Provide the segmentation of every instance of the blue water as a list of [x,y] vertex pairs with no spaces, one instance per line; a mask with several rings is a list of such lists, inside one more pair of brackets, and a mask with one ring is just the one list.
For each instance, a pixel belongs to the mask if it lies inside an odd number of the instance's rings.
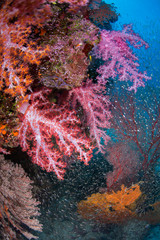
[[[133,28],[135,32],[139,34],[145,41],[147,41],[150,47],[146,50],[142,50],[135,52],[139,57],[141,63],[141,67],[143,70],[147,70],[148,74],[153,78],[149,81],[149,85],[160,89],[160,37],[159,39],[160,33],[160,0],[129,0],[107,0],[106,3],[109,4],[113,3],[116,7],[117,11],[120,15],[118,21],[112,25],[113,29],[116,30],[122,29],[123,24],[133,24]],[[151,228],[148,234],[143,240],[160,240],[160,225]],[[159,174],[160,168],[158,165],[156,169]]]

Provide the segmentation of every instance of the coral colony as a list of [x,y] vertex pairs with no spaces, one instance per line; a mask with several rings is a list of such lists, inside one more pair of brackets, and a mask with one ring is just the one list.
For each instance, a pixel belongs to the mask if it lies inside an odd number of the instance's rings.
[[[40,1],[34,0],[3,0],[0,6],[0,85],[0,141],[1,161],[0,159],[2,185],[0,185],[0,191],[3,196],[0,203],[0,218],[4,236],[14,239],[18,231],[29,239],[35,237],[21,227],[20,222],[32,229],[41,231],[41,224],[33,217],[38,215],[37,202],[32,198],[29,178],[23,174],[23,169],[13,163],[7,163],[3,155],[9,154],[18,146],[29,155],[33,162],[48,172],[53,172],[59,180],[63,180],[68,166],[67,161],[73,154],[76,159],[87,165],[93,156],[93,152],[104,154],[110,139],[106,130],[110,128],[114,112],[111,107],[110,97],[105,93],[111,81],[128,81],[128,91],[134,90],[135,93],[139,87],[144,87],[146,81],[150,79],[146,72],[141,72],[137,57],[131,48],[148,48],[148,44],[137,34],[133,30],[131,25],[127,25],[120,31],[111,30],[110,22],[117,21],[118,17],[112,6],[100,1],[60,0],[51,1],[44,0]],[[126,190],[132,197],[132,201],[124,199],[124,203],[117,205],[116,211],[120,209],[113,222],[126,210],[129,217],[134,214],[126,207],[136,200],[141,194],[138,184]],[[21,192],[25,199],[29,199],[32,206],[25,206],[25,215],[20,217],[18,221],[14,215],[19,214],[19,209],[12,211],[17,191]],[[87,208],[87,201],[95,202],[91,198],[79,205],[79,211],[84,215],[91,211]],[[109,161],[116,166],[128,160],[122,157],[117,164],[113,153]],[[14,179],[14,184],[18,184],[15,191],[8,183],[10,177]],[[120,191],[107,196],[107,204],[110,203],[109,197],[121,195]],[[122,144],[116,147],[117,151],[127,148]],[[19,185],[22,177],[24,184],[24,192]],[[108,212],[106,212],[103,219],[108,219]],[[122,184],[121,191],[125,192],[125,188]],[[115,169],[113,175],[118,175]],[[8,171],[5,176],[2,171]],[[111,183],[116,181],[114,176]],[[121,108],[117,106],[121,115]],[[129,165],[136,165],[138,161]],[[154,141],[159,141],[156,137]],[[155,128],[158,121],[154,124]]]

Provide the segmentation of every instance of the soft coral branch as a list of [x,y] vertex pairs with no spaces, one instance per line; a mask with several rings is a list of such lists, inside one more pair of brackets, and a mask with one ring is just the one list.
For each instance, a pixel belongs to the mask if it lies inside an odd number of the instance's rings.
[[0,27],[0,64],[1,62],[0,71],[0,90],[2,89],[13,96],[20,95],[24,95],[26,91],[28,86],[32,83],[33,79],[31,77],[29,70],[29,64],[35,64],[39,65],[41,58],[47,55],[49,51],[48,47],[43,48],[36,46],[35,42],[29,40],[29,37],[32,31],[32,25],[39,27],[43,26],[42,25],[42,21],[46,20],[48,17],[44,15],[43,9],[35,11],[33,17],[28,14],[21,16],[19,9],[14,6],[15,5],[10,3],[12,2],[7,0],[0,10],[0,20],[1,18]]
[[103,30],[101,33],[101,39],[99,45],[95,49],[94,53],[98,58],[102,58],[105,62],[97,71],[100,75],[97,79],[103,79],[103,81],[107,81],[107,79],[111,78],[115,78],[118,76],[119,81],[128,81],[133,82],[133,85],[128,89],[136,91],[138,87],[143,86],[145,81],[151,79],[146,72],[140,72],[138,68],[139,68],[138,58],[132,51],[129,45],[131,45],[136,48],[141,48],[139,47],[145,46],[145,48],[148,48],[148,44],[137,34],[135,34],[133,30],[131,25],[126,25],[122,31],[109,31]]
[[[94,84],[90,81],[92,80],[87,80],[86,84],[84,86],[77,88],[72,89],[69,94],[69,100],[70,100],[73,107],[74,108],[76,108],[76,104],[78,103],[82,106],[87,122],[87,126],[89,127],[90,135],[91,139],[96,142],[96,147],[98,148],[98,152],[104,152],[105,145],[106,145],[110,138],[106,133],[106,129],[110,127],[109,119],[111,118],[111,114],[109,110],[109,106],[110,104],[108,96],[104,95],[105,89],[105,88],[103,84],[99,81],[98,84]],[[102,138],[104,141],[104,143],[101,142]]]
[[[60,107],[54,104],[50,104],[44,96],[42,91],[38,93],[33,95],[32,99],[32,103],[26,111],[20,130],[19,129],[20,144],[23,150],[28,152],[28,153],[32,158],[33,162],[45,169],[49,172],[54,171],[59,179],[63,179],[63,176],[65,172],[66,163],[61,160],[64,154],[70,157],[73,151],[79,156],[77,157],[87,165],[92,156],[92,150],[93,148],[90,141],[81,130],[79,126],[80,122],[77,118],[74,111],[70,111],[66,105]],[[32,141],[32,147],[30,146]]]

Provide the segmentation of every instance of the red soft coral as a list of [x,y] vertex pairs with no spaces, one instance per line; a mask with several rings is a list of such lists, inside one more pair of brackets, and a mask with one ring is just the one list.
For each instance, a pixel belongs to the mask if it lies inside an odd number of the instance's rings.
[[61,160],[64,155],[70,156],[74,152],[77,154],[78,158],[87,165],[92,156],[92,150],[93,148],[90,141],[81,130],[79,126],[80,122],[77,118],[74,111],[70,111],[67,105],[62,106],[58,106],[55,104],[51,104],[44,95],[44,94],[48,93],[48,90],[44,91],[41,91],[32,95],[31,99],[32,103],[27,109],[24,115],[24,118],[21,127],[19,131],[20,144],[23,150],[28,152],[28,153],[32,158],[33,162],[45,169],[49,172],[54,171],[59,179],[63,179],[63,176],[65,172],[66,163]]

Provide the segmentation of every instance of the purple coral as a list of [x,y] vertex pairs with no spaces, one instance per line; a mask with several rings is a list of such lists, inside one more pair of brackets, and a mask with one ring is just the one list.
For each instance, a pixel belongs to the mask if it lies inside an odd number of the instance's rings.
[[128,89],[136,92],[138,87],[144,87],[144,81],[151,79],[146,72],[140,72],[139,69],[138,56],[137,58],[130,48],[129,44],[136,48],[141,48],[139,47],[145,46],[145,48],[148,48],[148,44],[138,35],[134,33],[131,25],[126,25],[122,31],[109,31],[103,30],[101,33],[101,38],[100,42],[98,46],[94,52],[97,58],[101,58],[106,62],[96,71],[101,75],[97,78],[106,81],[110,78],[114,78],[118,77],[119,81],[130,81],[134,84]]

